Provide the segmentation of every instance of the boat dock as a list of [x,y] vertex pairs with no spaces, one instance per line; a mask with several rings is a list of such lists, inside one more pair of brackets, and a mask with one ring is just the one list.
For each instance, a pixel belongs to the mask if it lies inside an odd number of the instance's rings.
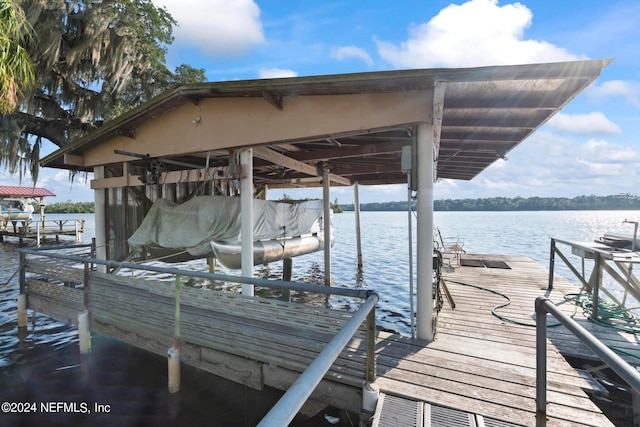
[[84,231],[85,221],[77,219],[58,219],[52,220],[46,219],[43,221],[37,220],[25,220],[7,221],[4,227],[0,231],[0,242],[4,241],[5,237],[19,238],[20,243],[27,239],[32,239],[36,241],[37,246],[40,246],[42,240],[48,237],[54,237],[56,241],[59,241],[61,236],[74,236],[76,242],[81,242],[81,238]]
[[[436,339],[425,346],[409,338],[380,334],[377,343],[378,384],[385,393],[408,399],[424,418],[425,426],[429,416],[441,415],[446,407],[444,416],[476,419],[483,418],[485,426],[536,425],[536,338],[534,301],[538,296],[546,296],[561,307],[567,316],[575,313],[575,307],[564,301],[564,294],[578,292],[576,285],[559,276],[554,276],[554,291],[547,291],[549,270],[525,256],[463,255],[463,266],[446,273],[444,277],[455,303],[455,310],[446,301],[438,317]],[[604,426],[613,425],[584,392],[598,386],[585,379],[564,359],[563,354],[594,358],[593,354],[562,325],[548,329],[548,424],[554,426],[571,425]],[[619,332],[591,323],[579,312],[573,318],[607,344],[626,350],[625,359],[637,365],[640,355],[637,336]],[[505,319],[492,315],[492,310],[508,302],[501,294],[508,296],[511,304],[495,311]],[[549,316],[548,325],[557,323]],[[440,408],[434,412],[433,405]]]
[[[9,186],[0,185],[0,242],[3,242],[5,237],[19,238],[20,243],[27,239],[34,239],[39,248],[43,239],[48,236],[53,236],[58,242],[61,236],[74,236],[76,242],[80,242],[84,227],[84,220],[72,219],[62,219],[58,218],[51,220],[46,218],[44,198],[56,195],[45,188],[31,187]],[[35,219],[31,216],[35,209],[30,200],[39,207],[39,218]]]
[[[564,294],[576,291],[576,285],[556,275],[552,292],[547,290],[549,271],[526,256],[464,255],[462,266],[444,274],[453,301],[445,301],[438,317],[435,341],[427,343],[383,331],[375,331],[375,358],[366,349],[373,336],[371,319],[364,321],[311,395],[312,400],[357,413],[361,410],[363,383],[372,379],[371,371],[375,359],[375,382],[382,391],[373,425],[425,425],[438,418],[471,420],[472,425],[503,426],[536,424],[536,348],[534,299],[546,295],[571,315],[575,309],[563,299]],[[24,273],[22,277],[30,309],[67,322],[77,323],[78,316],[88,309],[92,329],[157,354],[166,355],[169,345],[179,342],[181,361],[257,389],[266,385],[287,391],[354,313],[273,299],[185,287],[176,287],[174,281],[161,282],[94,271],[91,260],[62,263],[43,251],[23,250]],[[584,355],[588,353],[575,338],[562,327],[553,327],[549,329],[548,360],[548,400],[547,413],[549,425],[573,425],[602,426],[613,425],[584,392],[596,386],[568,364],[560,350]],[[636,338],[595,325],[577,315],[575,319],[605,341],[625,350],[631,355],[639,356]],[[500,294],[508,296],[511,304],[497,311],[503,318],[492,315],[491,310],[507,301]],[[342,288],[329,288],[337,293]],[[180,315],[176,318],[176,302]]]

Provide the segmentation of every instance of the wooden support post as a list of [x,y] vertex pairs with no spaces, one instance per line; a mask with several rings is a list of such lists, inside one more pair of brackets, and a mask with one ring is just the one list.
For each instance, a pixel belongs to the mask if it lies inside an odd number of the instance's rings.
[[[106,189],[95,189],[94,192],[95,229],[96,259],[107,260],[107,219],[106,212],[107,208],[106,201]],[[94,169],[94,179],[96,180],[104,178],[104,166],[96,166]],[[99,272],[107,273],[107,266],[98,263],[97,268]]]
[[208,257],[207,260],[208,269],[209,273],[215,273],[216,269],[216,258],[214,257]]
[[[285,258],[283,261],[283,266],[282,281],[291,281],[292,275],[292,258]],[[283,289],[281,299],[287,302],[291,300],[290,289]]]

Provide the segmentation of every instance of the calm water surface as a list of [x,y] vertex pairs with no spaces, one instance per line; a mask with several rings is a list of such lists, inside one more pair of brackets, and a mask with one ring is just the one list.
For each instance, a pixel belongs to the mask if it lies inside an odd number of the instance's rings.
[[[68,325],[38,315],[27,339],[19,342],[15,315],[18,280],[13,275],[18,267],[17,241],[7,238],[0,248],[0,401],[37,403],[54,401],[108,404],[110,414],[59,413],[55,414],[0,414],[0,425],[214,425],[253,426],[278,398],[278,393],[256,395],[253,391],[206,374],[183,367],[183,386],[178,400],[166,393],[166,359],[137,350],[104,337],[93,337],[93,367],[88,371],[81,366],[78,354],[76,329]],[[468,253],[525,255],[548,267],[550,237],[578,241],[590,241],[608,231],[632,233],[633,226],[622,223],[624,219],[640,220],[639,211],[542,211],[538,212],[436,212],[433,219],[445,237],[460,236]],[[336,242],[332,254],[333,286],[362,287],[376,290],[382,296],[377,311],[379,325],[409,335],[408,218],[407,212],[362,212],[361,222],[364,269],[358,272],[357,265],[354,213],[334,214]],[[293,280],[321,282],[323,263],[322,252],[293,259]],[[57,215],[66,218],[86,219],[83,241],[90,242],[94,234],[93,215]],[[281,265],[275,264],[266,269],[257,267],[256,274],[273,277],[281,273]],[[336,298],[330,301],[334,307],[355,308],[353,301]],[[571,272],[558,261],[555,272],[571,279]],[[207,270],[203,260],[191,262],[187,268]],[[322,412],[315,425],[325,424]],[[413,226],[415,248],[415,216]]]

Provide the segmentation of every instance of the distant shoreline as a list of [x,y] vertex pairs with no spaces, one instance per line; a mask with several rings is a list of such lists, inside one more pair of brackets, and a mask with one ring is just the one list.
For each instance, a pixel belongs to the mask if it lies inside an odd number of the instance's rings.
[[[434,211],[566,211],[589,210],[640,210],[640,196],[633,194],[620,194],[607,196],[580,196],[573,198],[550,197],[510,198],[501,197],[470,199],[448,199],[434,200]],[[391,202],[360,203],[360,211],[407,211],[407,201]],[[340,204],[344,211],[354,211],[354,204]],[[415,201],[412,207],[415,211]]]
[[[619,194],[607,196],[580,196],[573,198],[551,197],[546,198],[540,197],[524,198],[520,197],[510,198],[501,197],[470,199],[446,199],[434,200],[434,211],[568,211],[591,210],[640,210],[640,196],[633,194]],[[46,213],[94,213],[94,202],[69,202],[49,204],[46,208]],[[407,211],[407,201],[360,203],[360,211]],[[331,204],[334,211],[338,212],[337,206],[345,211],[354,211],[354,205],[339,203],[337,199]],[[414,200],[412,208],[416,210],[416,205]]]

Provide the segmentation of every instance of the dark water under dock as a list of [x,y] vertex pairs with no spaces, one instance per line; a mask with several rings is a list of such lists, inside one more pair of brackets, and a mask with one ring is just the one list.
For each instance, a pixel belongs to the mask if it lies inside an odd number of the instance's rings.
[[[14,354],[16,358],[11,367],[3,369],[0,379],[0,401],[21,404],[7,413],[0,414],[0,426],[45,426],[54,425],[77,426],[255,426],[279,398],[281,392],[272,389],[260,392],[183,365],[181,391],[173,396],[167,392],[166,359],[101,336],[94,336],[91,361],[83,364],[79,358],[76,342],[61,346],[26,343]],[[323,418],[324,414],[339,416],[336,411],[328,408],[315,419],[299,419],[292,425],[329,425]]]

